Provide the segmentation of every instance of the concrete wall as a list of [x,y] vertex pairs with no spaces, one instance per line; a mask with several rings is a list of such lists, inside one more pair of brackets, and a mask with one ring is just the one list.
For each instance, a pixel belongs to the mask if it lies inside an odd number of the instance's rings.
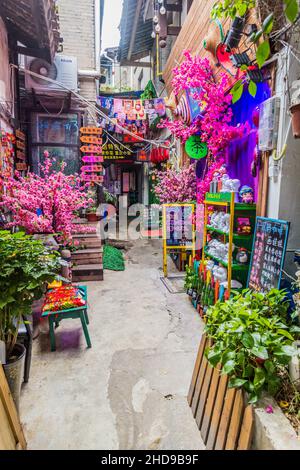
[[[95,70],[97,65],[96,50],[96,43],[95,18],[96,8],[95,10],[96,0],[80,0],[78,3],[73,0],[57,0],[59,10],[60,24],[60,31],[64,40],[63,45],[64,47],[63,54],[77,57],[79,70]],[[86,98],[95,102],[96,94],[96,84],[94,79],[80,78],[80,93]]]
[[291,119],[289,113],[289,97],[292,92],[291,88],[293,81],[300,77],[300,64],[293,57],[288,55],[286,50],[283,50],[278,61],[276,85],[276,95],[281,98],[281,114],[277,152],[280,153],[286,142],[287,148],[284,158],[277,165],[271,156],[269,164],[269,182],[268,205],[268,217],[277,218],[290,221],[291,225],[286,262],[286,270],[292,274],[296,271],[293,261],[294,250],[300,247],[300,187],[299,183],[300,179],[300,140],[294,139],[290,125]]
[[6,28],[2,18],[0,18],[0,120],[1,128],[4,128],[6,130],[12,130],[8,123],[8,118],[13,117],[12,89],[11,84],[10,78],[9,55],[8,40]]

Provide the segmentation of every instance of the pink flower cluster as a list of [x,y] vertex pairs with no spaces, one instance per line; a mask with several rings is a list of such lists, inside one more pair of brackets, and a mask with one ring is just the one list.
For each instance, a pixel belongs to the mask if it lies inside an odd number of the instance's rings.
[[66,242],[72,238],[74,212],[93,203],[87,196],[85,192],[86,185],[82,183],[80,177],[77,175],[68,176],[64,174],[65,164],[62,165],[60,171],[53,171],[53,160],[50,159],[48,152],[45,152],[45,163],[40,166],[40,175],[29,172],[24,178],[17,173],[15,178],[11,178],[6,184],[7,192],[3,197],[0,206],[4,207],[12,213],[13,221],[7,225],[7,228],[18,226],[24,227],[29,234],[42,233],[58,233],[62,242]]
[[177,203],[189,202],[195,200],[196,196],[197,183],[196,181],[195,166],[192,164],[178,172],[170,169],[164,172],[157,172],[156,175],[158,182],[155,189],[155,193],[162,204],[167,203]]
[[193,98],[199,102],[200,107],[204,110],[200,118],[190,126],[187,125],[181,120],[174,121],[166,120],[159,125],[167,128],[185,143],[190,135],[201,132],[203,142],[207,142],[210,151],[215,159],[223,155],[227,145],[231,139],[243,134],[244,129],[230,126],[232,118],[232,112],[230,108],[232,97],[227,91],[229,86],[229,82],[227,77],[224,73],[218,82],[214,78],[213,71],[208,59],[203,59],[197,56],[193,56],[187,51],[184,52],[185,59],[182,64],[174,68],[172,84],[175,95],[179,95],[185,90],[198,89],[193,94]]
[[222,173],[221,169],[224,164],[224,160],[220,159],[219,161],[212,164],[209,169],[203,180],[199,181],[197,184],[197,202],[198,204],[202,204],[204,200],[205,196],[206,193],[209,192],[210,184],[213,179],[214,175],[218,173]]

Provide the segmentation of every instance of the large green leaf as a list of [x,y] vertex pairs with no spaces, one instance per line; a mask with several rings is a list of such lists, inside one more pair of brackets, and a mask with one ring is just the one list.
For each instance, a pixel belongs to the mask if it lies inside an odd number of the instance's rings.
[[269,41],[267,40],[266,40],[260,44],[257,49],[256,57],[259,68],[261,68],[269,57],[271,52],[270,47]]
[[248,87],[249,94],[253,97],[255,97],[257,93],[257,87],[256,83],[252,80],[250,80]]
[[255,369],[254,384],[255,389],[260,389],[263,385],[266,379],[266,377],[264,369],[259,367]]
[[243,93],[244,87],[242,81],[238,81],[236,85],[232,88],[230,92],[232,96],[232,102],[233,104],[237,102],[241,97]]
[[228,385],[228,388],[239,388],[243,386],[247,381],[246,379],[243,379],[235,377],[233,378],[231,378]]
[[254,340],[251,334],[247,331],[243,334],[242,339],[242,344],[248,349],[252,349],[255,343],[254,344]]
[[228,360],[224,365],[222,370],[222,374],[227,375],[231,373],[235,368],[236,364],[234,360]]
[[292,23],[296,20],[298,13],[299,8],[297,0],[284,0],[285,6],[286,4],[285,10],[285,14],[288,20]]
[[265,360],[269,358],[269,355],[267,350],[266,347],[262,346],[255,346],[251,349],[251,353],[258,358]]

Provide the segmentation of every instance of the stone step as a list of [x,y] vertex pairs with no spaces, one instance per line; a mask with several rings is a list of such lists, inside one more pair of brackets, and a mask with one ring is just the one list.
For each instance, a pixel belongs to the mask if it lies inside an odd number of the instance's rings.
[[72,257],[77,257],[83,255],[88,255],[92,254],[93,255],[102,254],[103,252],[103,247],[99,248],[87,249],[78,250],[72,253]]
[[74,234],[73,233],[72,238],[80,241],[85,240],[89,240],[94,239],[99,240],[101,241],[99,237],[95,234],[97,233],[91,233],[83,234],[77,233],[79,234]]
[[96,281],[98,280],[101,281],[103,280],[103,266],[102,262],[97,264],[88,264],[73,266],[72,271],[72,278],[73,282]]
[[102,248],[95,248],[97,249],[92,249],[82,250],[75,252],[72,255],[72,260],[75,265],[96,264],[102,263],[103,257]]

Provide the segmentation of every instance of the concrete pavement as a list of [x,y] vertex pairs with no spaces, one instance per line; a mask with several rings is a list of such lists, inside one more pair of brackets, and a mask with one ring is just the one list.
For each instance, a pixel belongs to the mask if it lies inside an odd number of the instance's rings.
[[203,326],[200,319],[184,294],[170,294],[161,281],[162,253],[160,241],[138,240],[127,254],[126,272],[105,272],[105,281],[88,284],[90,308],[90,332],[93,348],[87,350],[80,325],[74,320],[66,320],[57,331],[57,352],[50,353],[47,325],[42,325],[43,332],[34,343],[32,370],[29,384],[24,387],[21,399],[21,417],[30,449],[81,449],[86,450],[127,449],[203,449],[203,444],[186,399]]

